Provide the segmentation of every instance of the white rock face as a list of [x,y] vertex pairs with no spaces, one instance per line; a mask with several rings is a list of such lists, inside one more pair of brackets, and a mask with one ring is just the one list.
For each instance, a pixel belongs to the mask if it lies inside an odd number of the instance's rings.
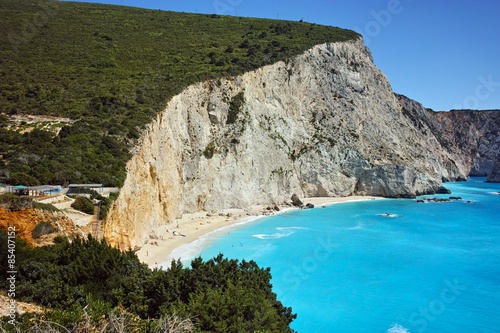
[[[431,132],[416,126],[403,112],[386,77],[373,63],[371,54],[361,40],[316,46],[286,63],[280,62],[237,77],[194,84],[173,98],[144,133],[138,151],[128,164],[128,175],[115,206],[111,210],[105,228],[106,237],[111,242],[124,248],[141,246],[158,227],[188,212],[263,204],[283,203],[295,192],[301,197],[314,196],[380,195],[394,197],[407,197],[439,190],[442,179],[464,176]],[[235,123],[228,123],[228,114],[236,114]]]

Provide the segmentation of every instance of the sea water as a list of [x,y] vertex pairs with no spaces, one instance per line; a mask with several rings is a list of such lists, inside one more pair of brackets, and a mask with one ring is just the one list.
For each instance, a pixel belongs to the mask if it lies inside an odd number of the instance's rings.
[[[270,217],[263,218],[214,234],[200,254],[206,260],[220,253],[230,258],[254,260],[262,267],[271,267],[273,289],[284,306],[290,306],[298,316],[290,327],[300,332],[420,332],[459,333],[500,332],[500,194],[500,184],[485,183],[483,178],[474,178],[466,182],[445,184],[457,196],[462,200],[420,203],[409,199],[391,199],[346,203],[307,210],[297,210]],[[431,197],[443,198],[451,195],[438,195]]]

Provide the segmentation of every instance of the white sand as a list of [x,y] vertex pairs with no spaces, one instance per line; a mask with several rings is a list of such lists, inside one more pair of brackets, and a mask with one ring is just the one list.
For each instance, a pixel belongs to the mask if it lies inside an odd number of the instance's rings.
[[[188,214],[184,214],[182,218],[162,227],[158,232],[160,239],[151,240],[140,249],[137,253],[139,259],[150,267],[165,266],[174,258],[185,258],[195,254],[185,253],[189,247],[187,245],[199,240],[202,237],[224,227],[232,226],[240,222],[244,222],[250,219],[254,219],[260,216],[277,214],[296,208],[288,206],[280,206],[280,212],[266,210],[267,206],[262,205],[258,205],[246,210],[242,209],[228,209],[215,212],[208,212],[204,211]],[[324,206],[341,203],[359,201],[382,199],[381,197],[363,196],[352,196],[348,197],[324,197],[306,198],[302,200],[305,203],[311,203],[315,205],[315,209]],[[225,233],[219,233],[214,237],[222,237]],[[174,236],[174,231],[186,236],[178,235]]]

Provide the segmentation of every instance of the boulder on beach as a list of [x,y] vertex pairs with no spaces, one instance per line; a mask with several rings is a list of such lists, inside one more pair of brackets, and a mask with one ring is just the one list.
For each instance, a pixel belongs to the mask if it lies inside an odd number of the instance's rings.
[[298,195],[294,193],[291,198],[291,200],[294,206],[301,207],[303,207],[304,206],[303,202],[299,199]]
[[312,205],[314,204],[308,203],[306,204],[306,208],[313,208],[316,206]]

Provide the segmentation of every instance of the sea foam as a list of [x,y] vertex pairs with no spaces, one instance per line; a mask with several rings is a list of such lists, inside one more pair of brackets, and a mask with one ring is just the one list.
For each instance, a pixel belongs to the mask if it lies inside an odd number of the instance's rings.
[[268,239],[277,239],[285,237],[287,237],[293,234],[295,232],[287,232],[289,233],[284,233],[266,234],[258,234],[252,235],[253,237],[265,240]]
[[387,330],[387,333],[410,333],[410,331],[406,328],[398,324],[393,324],[393,326]]

